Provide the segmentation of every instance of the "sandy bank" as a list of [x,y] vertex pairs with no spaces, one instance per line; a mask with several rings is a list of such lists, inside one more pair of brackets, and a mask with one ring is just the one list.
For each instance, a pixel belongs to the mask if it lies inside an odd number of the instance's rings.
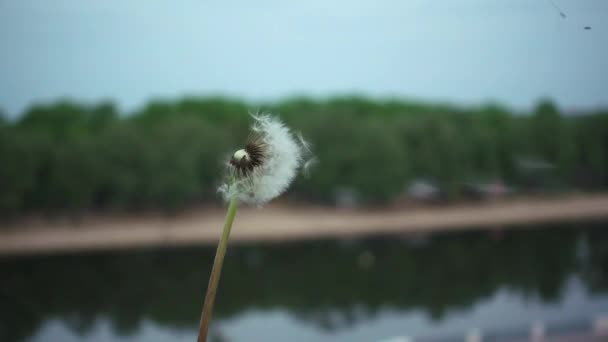
[[[554,199],[520,200],[509,202],[439,208],[402,210],[396,209],[377,211],[356,211],[328,209],[269,207],[262,209],[242,208],[239,212],[233,229],[232,242],[246,241],[290,240],[295,239],[420,232],[466,229],[493,229],[503,225],[520,224],[608,217],[608,194]],[[168,246],[192,244],[214,244],[219,236],[224,217],[222,211],[209,209],[182,215],[175,218],[152,217],[110,218],[87,218],[77,226],[68,223],[22,222],[13,227],[0,227],[0,254],[25,254],[42,252],[113,249],[149,246]]]

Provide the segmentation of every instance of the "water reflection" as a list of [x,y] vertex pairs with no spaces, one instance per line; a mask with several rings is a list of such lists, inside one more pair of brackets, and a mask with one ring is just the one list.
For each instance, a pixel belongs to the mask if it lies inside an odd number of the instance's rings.
[[[225,266],[215,314],[220,327],[230,323],[261,327],[269,322],[259,319],[278,314],[277,319],[289,317],[300,326],[310,327],[329,335],[359,328],[372,321],[389,324],[395,313],[415,313],[435,322],[450,322],[484,302],[496,302],[495,306],[503,308],[509,305],[508,297],[502,298],[503,293],[518,294],[526,301],[549,305],[576,291],[601,294],[608,289],[608,234],[599,223],[586,228],[558,227],[518,230],[499,233],[455,233],[435,235],[431,237],[411,236],[354,240],[232,246]],[[83,339],[89,340],[87,334],[106,324],[113,336],[130,336],[137,340],[150,333],[150,326],[170,328],[173,341],[185,332],[191,335],[197,326],[204,289],[213,255],[213,248],[190,248],[18,258],[0,259],[0,341],[23,341],[58,322]],[[583,308],[592,304],[585,301],[577,304]],[[605,305],[596,309],[608,311],[607,299]],[[502,318],[505,327],[511,323],[508,318]],[[216,331],[218,342],[224,333]]]

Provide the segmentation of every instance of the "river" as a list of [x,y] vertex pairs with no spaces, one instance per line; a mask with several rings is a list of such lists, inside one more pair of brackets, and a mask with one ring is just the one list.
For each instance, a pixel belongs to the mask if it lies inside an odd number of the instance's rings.
[[[595,317],[608,313],[608,233],[605,222],[581,222],[521,229],[491,229],[482,231],[392,235],[383,237],[315,240],[303,242],[241,243],[230,246],[223,272],[212,327],[214,341],[324,341],[328,342],[381,341],[398,336],[412,336],[426,338],[454,338],[478,328],[485,336],[518,336],[527,334],[532,324],[542,322],[548,333],[589,329]],[[194,341],[206,284],[214,252],[214,247],[188,247],[0,257],[0,342],[53,342]]]

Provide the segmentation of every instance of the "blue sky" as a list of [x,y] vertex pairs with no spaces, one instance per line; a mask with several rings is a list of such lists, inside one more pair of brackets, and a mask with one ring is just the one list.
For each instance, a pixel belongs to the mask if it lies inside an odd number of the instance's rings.
[[564,20],[548,0],[407,0],[315,0],[292,2],[276,0],[176,1],[84,1],[80,0],[16,1],[0,0],[0,108],[13,116],[34,102],[46,102],[66,97],[89,102],[111,99],[123,110],[132,110],[154,97],[173,98],[185,95],[225,95],[242,97],[249,100],[272,100],[294,95],[327,96],[335,94],[356,93],[374,96],[390,96],[473,105],[493,100],[514,108],[529,109],[539,98],[550,97],[564,109],[582,109],[608,105],[608,0],[553,0],[568,16]]

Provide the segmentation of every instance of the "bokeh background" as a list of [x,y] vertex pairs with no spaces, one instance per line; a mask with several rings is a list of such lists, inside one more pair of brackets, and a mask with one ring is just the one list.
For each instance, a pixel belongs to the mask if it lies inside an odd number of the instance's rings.
[[[264,214],[269,223],[283,207],[304,211],[320,207],[338,219],[360,212],[435,210],[502,205],[523,200],[533,212],[536,201],[575,197],[603,199],[608,185],[608,52],[607,3],[601,0],[431,1],[313,1],[294,3],[275,1],[90,1],[0,1],[0,229],[5,242],[26,232],[29,237],[58,228],[79,232],[102,229],[107,221],[128,230],[132,221],[155,214],[179,227],[183,215],[220,216],[222,204],[216,190],[222,178],[223,160],[246,141],[251,112],[272,112],[310,141],[319,164]],[[220,288],[213,341],[381,341],[402,336],[437,339],[475,335],[514,338],[528,335],[531,327],[559,335],[597,330],[608,310],[608,249],[603,219],[594,217],[530,225],[524,231],[500,224],[457,233],[404,230],[395,235],[375,234],[320,239],[243,243],[231,247]],[[157,241],[145,247],[47,251],[42,241],[26,251],[0,254],[0,341],[189,341],[195,338],[200,308],[214,249],[213,244],[194,241],[187,247],[166,247]]]

